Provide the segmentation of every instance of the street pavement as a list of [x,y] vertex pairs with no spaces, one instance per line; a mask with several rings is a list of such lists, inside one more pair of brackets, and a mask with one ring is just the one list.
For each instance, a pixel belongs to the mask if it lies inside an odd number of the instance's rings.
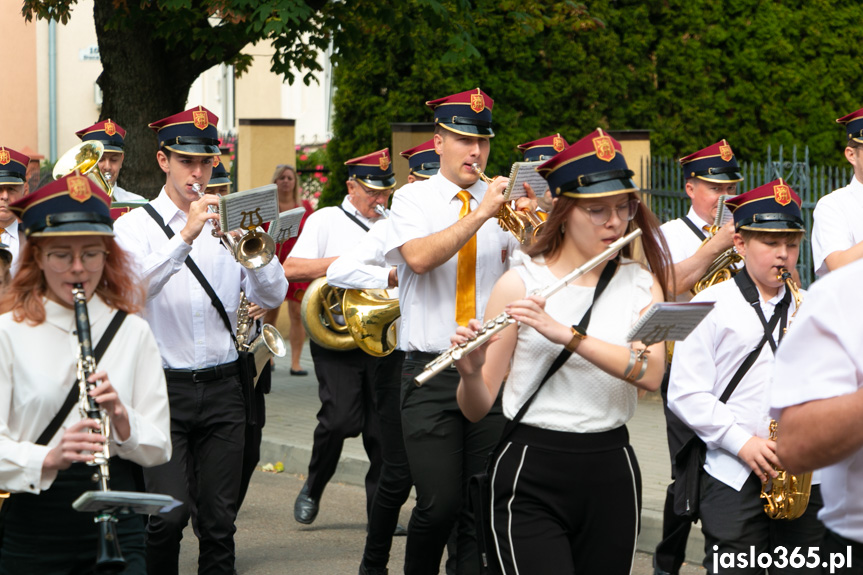
[[[272,391],[267,397],[267,416],[263,436],[261,464],[282,462],[286,472],[279,474],[256,471],[247,498],[237,520],[237,570],[240,575],[281,575],[285,574],[334,575],[357,573],[365,538],[365,493],[362,485],[368,462],[359,438],[346,441],[337,472],[324,494],[317,520],[310,526],[301,525],[293,520],[293,502],[303,483],[311,453],[313,432],[319,403],[312,361],[306,343],[301,361],[309,376],[289,376],[289,359],[278,360],[273,375]],[[661,400],[656,392],[641,399],[634,417],[628,425],[631,441],[640,465],[643,484],[642,524],[634,575],[651,575],[652,551],[661,537],[662,511],[670,470]],[[698,526],[694,526],[689,542],[687,564],[681,572],[685,575],[702,574],[703,540]],[[188,529],[182,549],[180,573],[196,573],[197,541]],[[401,573],[405,537],[394,538],[390,567],[391,574]],[[413,502],[412,496],[402,511],[402,524],[407,525]],[[602,470],[584,470],[595,474]]]

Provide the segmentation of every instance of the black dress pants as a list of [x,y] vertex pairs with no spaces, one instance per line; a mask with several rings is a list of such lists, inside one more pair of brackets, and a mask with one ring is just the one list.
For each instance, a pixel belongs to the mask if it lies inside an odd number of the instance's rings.
[[490,453],[500,439],[504,423],[499,398],[487,417],[473,424],[463,416],[456,402],[456,390],[460,378],[456,369],[447,369],[421,387],[415,386],[414,377],[423,370],[426,361],[405,359],[402,380],[402,422],[408,458],[417,493],[417,502],[409,523],[405,557],[405,573],[409,575],[438,574],[444,548],[456,521],[458,526],[457,551],[457,571],[459,575],[475,574],[480,572],[473,515],[466,504],[467,484],[469,477],[483,471]]
[[367,498],[367,514],[371,509],[371,505],[376,491],[382,463],[378,417],[375,411],[374,382],[379,359],[357,349],[345,351],[334,351],[326,349],[310,341],[310,349],[319,385],[320,409],[317,415],[318,423],[314,433],[314,441],[307,482],[310,497],[319,501],[326,486],[336,470],[345,439],[362,434],[363,445],[370,461],[370,467],[365,479]]
[[247,423],[245,427],[245,437],[241,480],[239,497],[237,506],[239,510],[245,498],[251,478],[260,460],[260,451],[262,439],[262,431],[265,425],[266,414],[265,401],[265,395],[269,393],[271,388],[272,374],[269,364],[265,365],[256,385],[254,394],[255,398],[256,424],[252,425]]
[[191,509],[189,503],[194,495],[199,534],[199,553],[198,574],[203,575],[232,575],[234,567],[234,539],[237,505],[242,469],[246,419],[243,393],[239,376],[233,376],[220,380],[202,383],[167,380],[171,416],[172,457],[168,463],[143,470],[147,491],[168,494],[184,503],[168,513],[149,516],[146,566],[150,575],[177,575],[182,532],[189,520]]
[[379,360],[375,384],[376,407],[380,423],[382,455],[383,464],[381,468],[380,477],[369,517],[369,526],[363,558],[363,564],[368,567],[382,569],[387,568],[394,530],[397,526],[400,509],[409,496],[413,484],[403,437],[399,399],[404,352],[396,349],[389,355]]

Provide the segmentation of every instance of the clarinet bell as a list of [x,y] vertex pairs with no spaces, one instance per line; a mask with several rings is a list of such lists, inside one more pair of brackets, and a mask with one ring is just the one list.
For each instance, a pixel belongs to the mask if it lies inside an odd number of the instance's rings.
[[97,518],[100,533],[97,548],[97,555],[95,569],[96,573],[105,574],[121,573],[126,569],[127,563],[122,554],[116,527],[115,519],[109,516],[107,519],[101,520]]

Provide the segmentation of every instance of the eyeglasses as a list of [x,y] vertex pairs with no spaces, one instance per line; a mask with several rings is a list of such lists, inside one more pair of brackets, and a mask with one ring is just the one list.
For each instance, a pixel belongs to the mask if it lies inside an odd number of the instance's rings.
[[624,204],[615,207],[605,206],[598,206],[587,208],[577,205],[577,207],[585,211],[593,224],[598,226],[606,224],[611,218],[612,210],[616,212],[618,217],[623,221],[631,221],[635,216],[640,203],[638,199],[630,199]]
[[89,272],[95,272],[100,270],[104,267],[107,256],[109,252],[105,250],[87,250],[78,255],[68,251],[47,252],[46,257],[46,262],[49,268],[56,273],[65,273],[71,269],[76,258],[80,260],[84,269]]

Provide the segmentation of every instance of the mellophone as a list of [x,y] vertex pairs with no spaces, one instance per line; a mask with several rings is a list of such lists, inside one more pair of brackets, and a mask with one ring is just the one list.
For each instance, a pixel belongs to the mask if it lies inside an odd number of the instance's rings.
[[[472,352],[515,321],[508,313],[504,312],[486,322],[478,333],[476,337],[462,344],[454,345],[442,353],[434,360],[426,365],[423,371],[415,379],[416,386],[421,386],[448,367],[455,361]],[[562,278],[533,294],[548,298],[575,280],[607,260],[642,234],[641,229],[636,229],[625,236],[611,243],[608,248]]]

